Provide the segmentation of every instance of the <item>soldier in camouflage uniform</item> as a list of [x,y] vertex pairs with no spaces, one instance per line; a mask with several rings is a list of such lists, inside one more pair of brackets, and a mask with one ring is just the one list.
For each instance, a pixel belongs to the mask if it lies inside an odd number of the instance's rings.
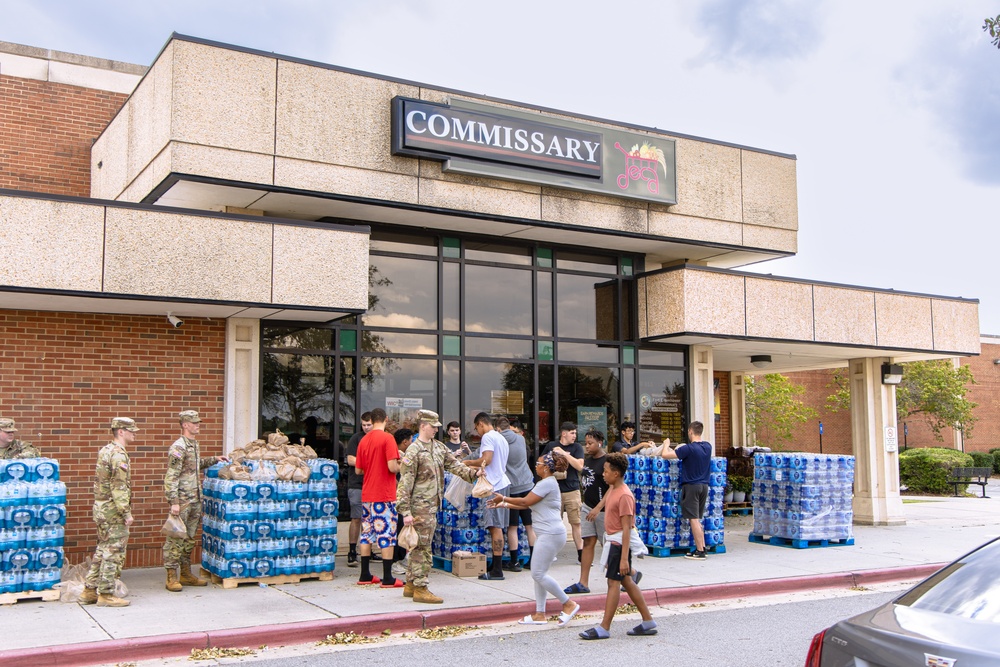
[[30,443],[15,439],[14,435],[18,430],[15,426],[14,420],[10,419],[0,418],[0,459],[35,458],[41,457],[39,450]]
[[407,449],[403,457],[397,489],[397,511],[405,526],[413,525],[419,536],[418,546],[410,552],[403,596],[412,598],[417,602],[438,604],[444,600],[428,591],[428,575],[432,565],[431,544],[436,527],[436,514],[440,507],[445,488],[444,474],[446,470],[470,482],[476,479],[478,471],[463,464],[449,448],[434,437],[441,425],[437,413],[427,410],[420,410],[418,437]]
[[168,466],[164,481],[164,487],[171,514],[180,518],[187,528],[187,539],[167,537],[163,547],[163,560],[167,572],[166,589],[172,592],[181,592],[183,585],[206,586],[208,582],[191,573],[191,556],[195,543],[194,538],[202,521],[201,471],[219,461],[228,461],[227,457],[211,457],[201,460],[199,444],[195,438],[200,430],[200,417],[195,410],[184,410],[178,416],[182,434],[169,448],[167,459]]
[[102,448],[98,454],[94,492],[93,516],[97,526],[98,540],[92,565],[86,578],[84,591],[79,599],[80,604],[91,604],[96,602],[97,606],[124,607],[131,603],[115,596],[115,586],[125,560],[129,529],[133,522],[131,510],[131,480],[130,459],[125,447],[135,439],[139,429],[131,418],[116,417],[110,425],[114,440]]

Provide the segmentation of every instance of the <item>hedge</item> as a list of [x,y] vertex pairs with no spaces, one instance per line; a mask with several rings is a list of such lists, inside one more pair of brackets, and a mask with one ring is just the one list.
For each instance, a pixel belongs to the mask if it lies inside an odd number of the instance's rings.
[[956,450],[944,448],[912,448],[899,454],[900,483],[908,488],[909,492],[943,495],[953,492],[953,487],[946,482],[952,468],[961,467],[973,467],[973,456]]
[[994,474],[1000,475],[1000,448],[994,448],[988,451],[991,455],[992,453],[994,457],[993,468]]
[[973,465],[976,467],[980,467],[989,468],[991,471],[996,472],[996,463],[997,465],[996,457],[993,453],[973,452],[971,454],[973,461]]

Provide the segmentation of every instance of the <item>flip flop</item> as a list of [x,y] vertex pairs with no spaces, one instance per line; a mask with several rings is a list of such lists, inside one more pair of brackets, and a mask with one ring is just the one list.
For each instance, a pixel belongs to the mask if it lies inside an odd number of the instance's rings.
[[646,629],[640,624],[625,633],[631,636],[642,636],[657,635],[657,628]]
[[568,614],[564,612],[560,613],[558,622],[556,627],[564,627],[578,614],[581,609],[580,605],[576,604],[575,608]]
[[587,630],[579,633],[580,637],[585,640],[595,640],[606,639],[610,638],[610,635],[606,636],[602,636],[597,633],[596,629],[592,628]]
[[522,619],[518,621],[518,624],[523,625],[547,625],[547,621],[540,621],[533,619],[531,615],[527,615]]
[[357,584],[359,586],[363,586],[376,585],[381,584],[381,579],[375,576],[373,576],[372,580],[368,581],[358,581]]
[[394,578],[394,584],[390,585],[382,583],[380,585],[381,588],[403,588],[405,584],[398,578]]
[[578,582],[569,586],[564,589],[564,593],[569,595],[578,594],[587,594],[591,592],[589,588]]

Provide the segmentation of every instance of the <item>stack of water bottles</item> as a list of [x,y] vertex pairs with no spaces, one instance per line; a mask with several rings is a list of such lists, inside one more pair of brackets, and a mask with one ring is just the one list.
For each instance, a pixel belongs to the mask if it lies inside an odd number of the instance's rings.
[[796,540],[840,540],[852,538],[853,509],[852,504],[855,461],[854,456],[796,453],[756,453],[755,460],[753,495],[754,521],[754,534]]
[[[689,522],[682,519],[680,505],[681,496],[680,481],[682,462],[676,459],[665,459],[659,456],[630,455],[625,481],[636,497],[636,530],[653,556],[665,555],[672,549],[686,549],[694,547]],[[705,515],[702,522],[705,533],[706,548],[721,553],[725,551],[724,538],[723,498],[727,482],[725,458],[713,457],[711,461],[710,485]]]
[[[437,525],[432,544],[432,555],[450,564],[454,551],[465,551],[482,553],[492,558],[492,549],[490,532],[485,525],[484,516],[487,499],[479,499],[469,495],[464,509],[460,511],[445,498],[442,502],[442,506],[437,515]],[[529,553],[526,529],[519,521],[518,530],[518,541],[522,563],[527,561]],[[509,548],[505,546],[504,560],[509,560]],[[446,485],[451,482],[452,473],[446,473]]]
[[0,593],[18,593],[51,589],[60,582],[64,553],[63,549],[66,517],[66,485],[59,480],[59,462],[53,459],[43,458],[0,460]]
[[278,480],[273,462],[248,460],[243,463],[254,471],[254,479],[247,481],[220,479],[218,474],[224,463],[208,468],[203,485],[202,567],[221,578],[259,578],[287,575],[305,576],[334,571],[338,546],[337,523],[339,508],[337,482],[339,471],[337,462],[329,459],[307,460],[311,473],[309,482]]

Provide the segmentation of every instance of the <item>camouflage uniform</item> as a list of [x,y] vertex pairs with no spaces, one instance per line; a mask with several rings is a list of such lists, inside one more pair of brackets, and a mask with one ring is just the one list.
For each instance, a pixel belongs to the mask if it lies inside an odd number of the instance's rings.
[[182,563],[189,563],[195,543],[195,536],[202,520],[201,471],[215,463],[215,458],[200,459],[199,441],[182,436],[171,445],[168,452],[168,466],[164,481],[165,493],[169,505],[180,505],[180,520],[186,525],[188,537],[184,539],[167,537],[163,547],[164,566],[168,569],[178,568]]
[[418,546],[410,552],[406,581],[417,587],[427,587],[428,575],[432,565],[431,545],[436,527],[436,514],[440,507],[445,487],[444,474],[446,470],[470,482],[474,482],[478,471],[468,467],[444,444],[436,440],[428,444],[417,439],[408,447],[401,461],[400,479],[397,485],[397,512],[400,517],[411,516],[419,538]]
[[0,454],[0,459],[34,458],[38,458],[42,456],[38,449],[28,442],[18,440],[14,440],[11,444],[6,447]]
[[131,514],[131,477],[129,456],[122,445],[112,442],[103,447],[98,454],[94,492],[93,516],[97,525],[98,541],[92,565],[86,579],[85,586],[90,589],[96,588],[101,595],[114,595],[116,581],[119,577],[125,560],[129,529],[125,522],[127,516]]

